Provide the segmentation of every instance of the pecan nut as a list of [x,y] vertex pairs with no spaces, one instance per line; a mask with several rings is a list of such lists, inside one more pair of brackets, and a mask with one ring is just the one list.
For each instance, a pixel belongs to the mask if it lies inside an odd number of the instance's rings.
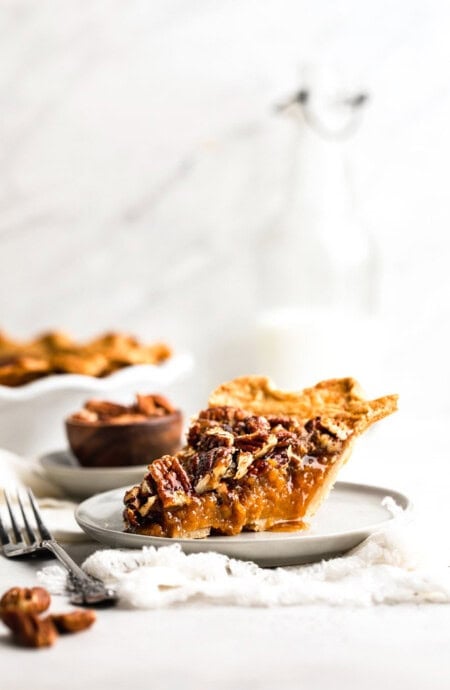
[[117,403],[94,399],[90,399],[85,404],[85,409],[92,413],[97,414],[100,419],[112,417],[128,413],[128,407]]
[[136,407],[137,411],[142,413],[147,416],[161,416],[175,412],[175,408],[169,400],[165,396],[158,394],[145,395],[137,394],[136,399],[137,397]]
[[24,613],[23,611],[15,609],[5,609],[2,614],[2,621],[12,632],[16,641],[23,646],[38,648],[52,646],[59,635],[51,617],[39,618],[35,613]]
[[199,478],[195,486],[195,491],[200,494],[213,490],[219,485],[220,481],[227,473],[233,459],[232,451],[228,448],[220,446],[208,451],[198,453],[198,472]]
[[169,400],[164,396],[160,394],[153,394],[153,400],[156,407],[162,409],[165,413],[169,414],[174,412],[175,408]]
[[53,614],[48,617],[52,622],[59,633],[73,633],[85,630],[92,626],[96,619],[96,615],[95,611],[88,609],[79,609],[77,610],[61,614]]
[[9,610],[18,611],[25,613],[36,614],[41,613],[48,609],[50,602],[50,595],[44,588],[40,587],[27,588],[13,587],[6,592],[2,597],[0,601],[0,617],[3,618],[4,612]]
[[149,473],[155,484],[157,492],[162,504],[165,508],[181,506],[189,502],[191,490],[192,489],[189,477],[177,458],[173,456],[166,455],[161,458],[154,461],[149,467]]

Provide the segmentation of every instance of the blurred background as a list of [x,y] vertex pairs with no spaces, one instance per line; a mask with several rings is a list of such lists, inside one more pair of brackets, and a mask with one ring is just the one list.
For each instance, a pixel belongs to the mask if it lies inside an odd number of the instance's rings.
[[[357,375],[370,395],[400,392],[403,416],[385,422],[379,445],[373,440],[373,458],[394,438],[418,456],[437,454],[438,437],[426,425],[448,417],[450,282],[448,156],[450,151],[449,6],[445,1],[346,2],[283,0],[220,2],[209,0],[65,0],[5,0],[0,7],[0,312],[1,328],[21,338],[43,329],[62,328],[82,339],[108,329],[131,331],[147,339],[162,339],[195,355],[196,372],[180,394],[189,411],[204,403],[208,390],[227,377],[249,373],[270,373],[280,385],[297,389],[324,376]],[[355,470],[355,477],[389,478],[392,457],[378,468]]]

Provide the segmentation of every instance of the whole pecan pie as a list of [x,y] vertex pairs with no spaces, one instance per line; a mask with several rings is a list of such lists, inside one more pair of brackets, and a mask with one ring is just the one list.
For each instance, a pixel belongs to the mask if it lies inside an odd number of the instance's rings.
[[127,531],[154,536],[200,538],[212,534],[233,535],[245,530],[256,531],[282,527],[288,523],[300,529],[316,511],[334,484],[338,471],[349,457],[355,438],[372,424],[396,410],[397,396],[393,395],[370,401],[364,399],[356,381],[350,378],[329,380],[298,393],[277,391],[266,377],[243,377],[222,385],[210,397],[209,406],[194,419],[188,432],[187,445],[175,455],[166,455],[152,462],[141,484],[130,489],[125,495],[124,521]]
[[104,377],[122,368],[138,364],[147,364],[160,365],[172,356],[171,348],[163,343],[144,344],[135,337],[126,333],[110,332],[83,343],[77,342],[67,334],[61,331],[50,331],[28,341],[19,342],[0,331],[0,385],[18,387],[47,376],[61,374],[78,374],[96,377]]

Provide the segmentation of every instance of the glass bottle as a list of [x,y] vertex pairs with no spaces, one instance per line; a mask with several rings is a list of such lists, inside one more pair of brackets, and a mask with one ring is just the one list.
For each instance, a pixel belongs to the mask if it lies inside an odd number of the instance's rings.
[[349,375],[368,377],[368,351],[373,329],[372,320],[376,310],[377,270],[377,257],[373,241],[357,215],[352,196],[351,181],[346,159],[348,143],[367,97],[362,93],[343,97],[327,94],[326,98],[314,98],[314,90],[303,89],[278,110],[291,130],[290,160],[284,204],[280,216],[261,236],[260,250],[262,258],[259,274],[259,311],[257,321],[257,364],[260,371],[270,374],[280,386],[298,388],[324,378]]

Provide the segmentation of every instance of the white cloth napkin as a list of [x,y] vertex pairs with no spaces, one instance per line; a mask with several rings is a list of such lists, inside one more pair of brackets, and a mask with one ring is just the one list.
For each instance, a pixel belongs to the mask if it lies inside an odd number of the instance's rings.
[[[160,608],[184,602],[206,602],[217,604],[257,606],[323,604],[338,606],[369,606],[379,604],[424,603],[450,603],[450,573],[445,564],[441,564],[427,542],[419,543],[414,525],[403,524],[401,518],[389,529],[371,536],[346,556],[309,565],[271,569],[260,568],[254,563],[235,560],[213,552],[185,555],[177,544],[157,549],[153,547],[136,550],[100,550],[91,555],[83,565],[85,571],[116,588],[121,605],[128,608],[145,609]],[[41,582],[56,594],[64,591],[65,575],[57,565],[42,570],[40,574]]]
[[[7,489],[14,504],[17,490],[24,490],[26,486],[31,488],[37,498],[45,523],[56,538],[64,542],[81,541],[88,539],[87,535],[78,526],[74,518],[74,510],[76,503],[65,498],[62,490],[50,481],[45,475],[37,461],[19,456],[4,449],[0,449],[0,489]],[[3,502],[3,491],[0,491],[0,509]]]

